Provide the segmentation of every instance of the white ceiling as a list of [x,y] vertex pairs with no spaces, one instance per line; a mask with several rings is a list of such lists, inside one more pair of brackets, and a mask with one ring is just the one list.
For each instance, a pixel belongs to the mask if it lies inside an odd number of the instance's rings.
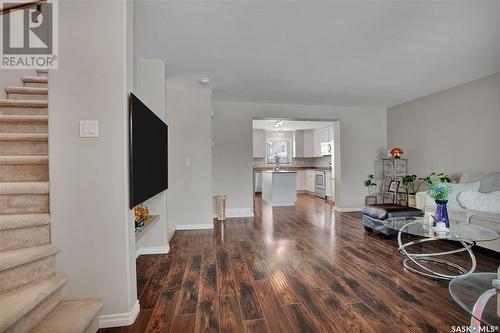
[[283,124],[277,128],[275,126],[276,122],[280,119],[253,119],[253,129],[261,129],[271,131],[276,131],[280,129],[284,131],[301,130],[313,129],[322,128],[329,126],[333,124],[333,122],[317,121],[306,121],[286,120],[282,120]]
[[194,82],[201,77],[211,77],[214,100],[225,101],[364,106],[391,106],[410,100],[500,71],[500,1],[217,1],[139,1],[135,1],[135,56],[162,59],[167,62],[167,77],[171,80],[188,80]]

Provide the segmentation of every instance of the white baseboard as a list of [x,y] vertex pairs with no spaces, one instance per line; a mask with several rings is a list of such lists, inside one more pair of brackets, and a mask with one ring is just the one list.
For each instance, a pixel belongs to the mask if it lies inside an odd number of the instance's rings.
[[99,328],[103,328],[123,326],[127,326],[132,325],[135,321],[139,313],[140,309],[139,301],[137,300],[131,311],[127,313],[123,313],[104,315],[99,316]]
[[231,209],[226,209],[226,216],[227,218],[246,217],[254,217],[253,209],[251,208],[229,208]]
[[165,245],[167,246],[153,247],[144,247],[136,249],[136,257],[140,256],[141,255],[160,254],[167,254],[169,251],[169,245]]
[[342,212],[358,212],[362,211],[364,207],[352,207],[342,208],[337,206],[333,206],[333,208],[335,211]]
[[179,224],[176,226],[176,230],[198,230],[209,229],[213,229],[214,227],[213,223],[208,223],[210,224]]

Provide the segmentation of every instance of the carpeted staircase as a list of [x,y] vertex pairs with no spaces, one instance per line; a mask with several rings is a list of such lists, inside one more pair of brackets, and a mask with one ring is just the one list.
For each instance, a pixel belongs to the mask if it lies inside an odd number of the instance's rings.
[[98,315],[103,305],[101,299],[63,300],[62,288],[68,279],[67,274],[55,272],[55,257],[59,251],[51,242],[50,229],[49,199],[48,144],[48,74],[46,70],[37,70],[36,76],[22,77],[23,87],[6,87],[7,99],[0,99],[0,332],[19,333],[29,332],[44,333],[95,333],[98,327]]

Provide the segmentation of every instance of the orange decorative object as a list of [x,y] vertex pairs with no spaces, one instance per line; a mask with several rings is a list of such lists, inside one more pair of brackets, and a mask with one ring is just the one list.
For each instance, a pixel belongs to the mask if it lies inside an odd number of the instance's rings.
[[139,222],[143,220],[148,219],[150,216],[149,210],[141,204],[134,208],[134,214],[135,222]]
[[404,153],[404,152],[401,148],[397,147],[395,147],[391,149],[390,152],[394,159],[395,158],[400,158]]

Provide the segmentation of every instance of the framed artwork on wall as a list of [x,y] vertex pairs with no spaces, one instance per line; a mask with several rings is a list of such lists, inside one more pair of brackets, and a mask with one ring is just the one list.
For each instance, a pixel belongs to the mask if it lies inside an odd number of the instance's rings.
[[392,192],[396,193],[399,187],[399,183],[401,182],[393,180],[390,183],[388,191],[391,192]]

